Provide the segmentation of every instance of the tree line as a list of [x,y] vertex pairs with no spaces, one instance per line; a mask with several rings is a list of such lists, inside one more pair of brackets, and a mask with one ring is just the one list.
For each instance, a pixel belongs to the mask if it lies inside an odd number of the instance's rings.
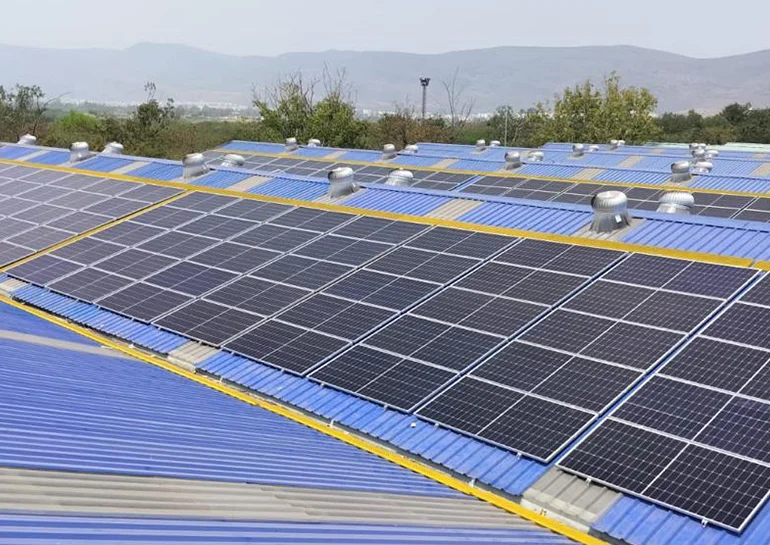
[[457,83],[457,72],[451,80],[442,82],[446,102],[445,115],[435,115],[422,119],[413,106],[403,104],[374,120],[363,120],[356,115],[354,92],[346,82],[344,71],[333,75],[326,72],[317,80],[308,80],[298,73],[282,79],[268,88],[254,91],[253,107],[258,114],[256,118],[233,121],[198,121],[189,119],[172,99],[160,100],[153,82],[145,86],[146,100],[123,115],[100,112],[54,112],[48,108],[52,102],[38,86],[0,87],[0,141],[16,141],[22,134],[33,133],[42,145],[65,147],[76,141],[86,141],[96,150],[111,141],[122,142],[127,154],[153,157],[180,158],[187,153],[209,149],[233,139],[282,142],[286,137],[296,137],[301,143],[316,137],[326,146],[354,148],[378,148],[388,142],[400,147],[419,141],[455,143],[474,143],[477,139],[498,140],[510,146],[537,147],[549,141],[582,142],[606,142],[614,138],[636,145],[651,141],[725,143],[729,141],[770,143],[770,109],[755,109],[749,104],[729,104],[717,115],[705,116],[694,111],[656,115],[657,99],[648,89],[623,86],[619,76],[613,72],[597,85],[590,81],[565,89],[550,101],[536,104],[524,111],[501,105],[490,119],[478,120],[472,117],[473,101],[465,98],[464,91]]

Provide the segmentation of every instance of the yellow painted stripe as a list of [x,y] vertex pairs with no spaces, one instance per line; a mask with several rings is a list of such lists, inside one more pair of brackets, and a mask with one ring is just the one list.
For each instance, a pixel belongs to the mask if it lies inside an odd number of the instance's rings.
[[162,201],[146,207],[138,211],[114,220],[102,225],[69,238],[61,242],[38,251],[31,255],[6,265],[0,268],[0,272],[2,272],[30,261],[40,256],[54,251],[65,246],[103,231],[118,224],[132,219],[140,215],[170,203],[191,193],[187,190],[186,192],[170,197]]
[[388,449],[381,445],[365,438],[334,427],[291,408],[262,398],[247,394],[203,375],[196,374],[177,367],[160,358],[145,353],[122,343],[116,342],[104,336],[35,308],[21,304],[4,296],[0,296],[0,301],[32,314],[116,350],[249,404],[266,410],[304,425],[315,430],[375,455],[440,483],[451,488],[489,503],[584,545],[608,545],[605,542],[569,526],[528,509],[513,501],[486,490],[479,489],[451,475],[408,457]]
[[753,266],[759,269],[763,270],[770,271],[770,261],[756,261]]
[[[504,227],[490,226],[461,221],[373,210],[341,205],[238,192],[226,189],[212,188],[176,182],[168,182],[122,175],[106,175],[117,180],[138,182],[190,191],[194,191],[294,206],[346,213],[428,225],[439,226],[503,235],[621,251],[632,252],[697,261],[746,267],[752,266],[753,260],[748,258],[740,258],[708,253],[673,249],[615,241],[594,239],[568,235],[545,233]],[[20,162],[0,159],[0,163],[7,163],[78,174],[105,177],[104,173],[94,173],[73,168]]]
[[287,153],[276,154],[261,152],[245,152],[220,149],[212,150],[223,153],[235,153],[275,158],[291,158],[297,160],[310,160],[331,163],[343,162],[347,164],[396,168],[407,168],[411,170],[430,172],[444,172],[452,174],[466,174],[470,176],[483,176],[524,178],[580,184],[603,185],[621,185],[627,187],[661,190],[680,191],[684,190],[693,193],[743,196],[748,197],[767,197],[768,193],[751,192],[717,189],[695,188],[684,185],[666,184],[650,184],[604,180],[597,180],[553,177],[533,175],[528,174],[524,175],[509,171],[486,171],[464,170],[431,166],[398,165],[386,162],[374,162],[368,161],[332,159],[321,157],[304,158]]

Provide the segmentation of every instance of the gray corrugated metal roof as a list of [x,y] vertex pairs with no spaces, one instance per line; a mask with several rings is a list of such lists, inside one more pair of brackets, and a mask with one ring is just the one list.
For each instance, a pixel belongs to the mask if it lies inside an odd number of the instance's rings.
[[482,527],[534,528],[533,524],[478,500],[466,497],[446,498],[322,489],[181,479],[20,469],[0,467],[0,511],[17,511],[120,516],[140,516],[214,518],[222,520],[283,520],[315,522],[377,523]]

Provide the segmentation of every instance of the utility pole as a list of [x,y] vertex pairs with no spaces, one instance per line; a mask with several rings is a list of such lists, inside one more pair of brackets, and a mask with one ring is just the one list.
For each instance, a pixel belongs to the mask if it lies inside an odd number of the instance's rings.
[[427,89],[430,82],[430,78],[420,78],[420,83],[422,87],[422,119],[425,120],[427,111]]

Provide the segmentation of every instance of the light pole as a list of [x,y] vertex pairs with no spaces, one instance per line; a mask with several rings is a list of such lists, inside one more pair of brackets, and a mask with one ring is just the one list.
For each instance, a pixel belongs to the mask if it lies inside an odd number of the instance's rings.
[[424,121],[426,117],[427,103],[427,89],[430,82],[430,78],[420,78],[420,83],[422,87],[422,118]]

